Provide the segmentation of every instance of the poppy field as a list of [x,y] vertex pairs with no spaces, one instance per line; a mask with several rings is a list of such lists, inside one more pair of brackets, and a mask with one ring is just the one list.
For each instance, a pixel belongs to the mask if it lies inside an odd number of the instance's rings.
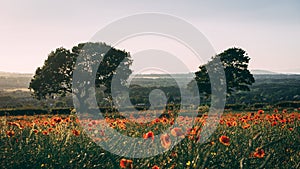
[[[299,109],[289,110],[280,110],[276,109],[266,111],[260,110],[249,112],[224,112],[216,124],[216,130],[205,141],[200,143],[203,131],[203,127],[207,122],[208,114],[203,114],[194,118],[180,115],[188,112],[177,112],[175,117],[171,111],[169,117],[158,117],[152,120],[150,116],[144,116],[125,118],[106,118],[102,120],[89,119],[80,121],[75,114],[67,115],[46,115],[24,116],[0,116],[0,168],[119,168],[154,169],[215,168],[300,168],[300,114]],[[98,143],[104,143],[117,151],[123,149],[132,147],[121,147],[111,143],[106,137],[107,133],[100,128],[103,124],[127,136],[141,138],[149,141],[149,147],[146,151],[155,151],[155,141],[159,140],[159,146],[166,150],[153,157],[141,158],[128,158],[114,154],[101,148]],[[174,138],[183,139],[177,144],[172,147]],[[171,134],[159,134],[168,129]],[[193,126],[189,127],[184,124],[193,122]],[[174,127],[175,118],[177,125]]]

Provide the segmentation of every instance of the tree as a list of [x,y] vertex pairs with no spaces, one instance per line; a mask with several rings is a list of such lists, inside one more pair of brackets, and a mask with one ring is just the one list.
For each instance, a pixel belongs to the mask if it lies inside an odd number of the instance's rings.
[[[219,54],[213,57],[211,61],[206,64],[199,67],[199,71],[196,72],[194,81],[198,82],[197,83],[199,94],[210,96],[212,91],[211,88],[212,86],[210,78],[209,74],[208,69],[213,72],[222,70],[216,66],[218,61],[221,61],[224,71],[226,79],[226,84],[227,96],[231,95],[234,91],[248,91],[250,90],[249,86],[253,84],[255,81],[253,76],[248,69],[248,65],[250,58],[244,50],[239,48],[230,48]],[[188,89],[196,91],[192,86],[192,81],[188,85]]]
[[[110,95],[113,76],[118,75],[116,79],[116,83],[119,83],[119,86],[124,86],[127,79],[132,72],[129,67],[132,63],[131,57],[129,53],[121,50],[116,49],[104,43],[95,43],[89,42],[79,44],[73,47],[71,51],[64,48],[59,48],[49,54],[42,67],[38,67],[33,78],[30,83],[29,89],[33,90],[34,96],[38,99],[44,99],[55,96],[64,96],[69,93],[73,92],[81,100],[86,100],[87,94],[86,94],[92,85],[91,79],[95,80],[95,87],[102,88],[104,87],[104,92],[109,97]],[[72,89],[72,85],[80,83],[81,88]],[[73,74],[76,69],[77,75],[78,75],[77,79],[73,79]],[[90,78],[95,75],[94,79]]]
[[53,96],[55,94],[65,96],[66,93],[71,92],[71,87],[72,73],[73,67],[76,61],[72,54],[69,50],[62,48],[57,48],[56,50],[51,52],[48,56],[44,63],[43,67],[38,67],[33,78],[30,83],[29,88],[34,91],[34,96],[38,99],[43,99],[47,97]]

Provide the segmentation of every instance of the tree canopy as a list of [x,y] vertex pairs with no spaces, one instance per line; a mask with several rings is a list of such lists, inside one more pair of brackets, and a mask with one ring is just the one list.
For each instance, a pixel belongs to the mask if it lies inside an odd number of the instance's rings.
[[[212,71],[219,71],[220,69],[215,66],[217,61],[221,61],[224,71],[226,79],[226,85],[227,95],[229,95],[236,91],[250,91],[249,86],[253,84],[255,81],[253,76],[248,69],[248,65],[250,58],[246,52],[242,48],[235,48],[230,48],[219,54],[213,57],[212,56],[212,60],[205,64],[200,66],[198,71],[194,74],[196,75],[194,80],[197,82],[198,90],[200,94],[208,96],[211,95],[211,89],[212,85],[210,79],[209,75],[208,68]],[[188,85],[189,89],[195,91],[190,82]]]
[[[116,49],[104,43],[95,43],[89,42],[79,44],[73,47],[71,51],[61,47],[50,53],[44,63],[43,67],[38,67],[33,78],[30,83],[29,88],[34,91],[34,96],[38,99],[43,99],[54,96],[64,96],[68,93],[74,92],[72,89],[72,81],[74,84],[73,73],[75,69],[85,75],[89,75],[96,74],[95,83],[95,87],[104,87],[106,93],[109,93],[111,89],[111,85],[113,77],[118,71],[118,77],[117,82],[122,86],[124,85],[127,79],[132,72],[129,66],[133,63],[129,53],[125,51]],[[82,79],[79,81],[89,85],[93,84],[87,76],[86,82]],[[79,56],[81,56],[79,60]]]

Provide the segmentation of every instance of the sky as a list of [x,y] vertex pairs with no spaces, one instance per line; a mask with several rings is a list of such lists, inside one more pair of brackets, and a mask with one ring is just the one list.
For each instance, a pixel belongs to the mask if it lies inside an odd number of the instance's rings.
[[[93,0],[84,1],[74,0],[66,0],[62,1],[56,0],[29,0],[25,1],[7,0],[0,0],[0,43],[1,49],[0,60],[0,71],[30,73],[34,73],[37,67],[42,66],[49,53],[59,47],[64,47],[70,49],[79,43],[89,41],[97,31],[116,20],[128,16],[139,13],[150,12],[154,12],[168,14],[181,18],[195,26],[208,40],[212,45],[217,53],[219,53],[231,47],[238,47],[242,48],[247,52],[251,59],[249,65],[249,69],[260,69],[278,72],[295,72],[300,73],[300,1],[294,0],[287,1],[281,0],[250,0],[246,1],[234,0],[187,1],[171,0],[166,0],[162,1],[158,0],[149,1],[133,0],[129,1],[121,0],[113,0],[109,1]],[[184,64],[188,67],[195,67],[193,60],[187,60]]]

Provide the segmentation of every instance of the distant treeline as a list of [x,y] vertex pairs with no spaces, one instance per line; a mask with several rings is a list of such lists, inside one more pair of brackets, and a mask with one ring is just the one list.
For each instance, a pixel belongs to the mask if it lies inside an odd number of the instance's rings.
[[[270,107],[282,107],[299,108],[300,96],[300,75],[255,75],[256,82],[251,87],[249,92],[238,92],[234,93],[229,97],[227,98],[226,107],[228,109],[238,110],[249,109],[254,109]],[[150,108],[149,97],[150,92],[155,89],[161,89],[165,94],[168,103],[180,104],[182,96],[178,87],[180,87],[186,90],[185,86],[187,83],[187,78],[182,75],[178,76],[173,79],[169,76],[155,77],[155,80],[148,77],[139,76],[133,80],[130,86],[130,92],[129,94],[131,103],[139,110]],[[13,110],[11,113],[21,114],[25,111],[40,109],[41,110],[34,113],[45,113],[43,109],[48,110],[53,109],[64,108],[68,109],[73,106],[72,98],[70,95],[64,98],[59,97],[41,101],[34,99],[29,91],[0,91],[0,109]],[[14,77],[8,78],[0,77],[0,86],[4,84],[10,88],[22,88],[27,87],[28,77]],[[209,105],[210,101],[204,98],[201,98],[201,105]],[[158,97],[156,101],[161,102]],[[160,107],[164,105],[156,105]],[[14,109],[22,109],[19,111]]]
[[0,108],[0,116],[3,116],[8,115],[6,116],[12,115],[16,115],[14,116],[21,115],[35,115],[52,114],[70,114],[71,110],[72,109],[64,108],[62,109],[53,109],[49,111],[50,110],[42,109],[3,109],[1,110]]
[[235,93],[227,99],[227,103],[230,104],[242,104],[251,105],[259,103],[270,104],[276,104],[281,102],[294,101],[300,101],[300,78],[293,79],[291,78],[282,79],[266,78],[260,78],[262,79],[257,78],[255,83],[251,87],[249,92],[241,92]]
[[[263,107],[267,105],[276,105],[284,107],[288,106],[297,107],[294,103],[300,100],[300,75],[255,75],[256,82],[250,87],[250,91],[237,92],[233,92],[233,94],[227,98],[226,104],[232,107],[240,107],[238,106],[247,107]],[[160,84],[164,85],[169,87],[163,87],[165,90],[169,100],[172,100],[176,103],[180,102],[180,90],[177,88],[183,83],[178,83],[184,81],[184,78],[180,77],[181,78],[176,79],[177,83],[173,81],[175,80],[166,78],[157,80],[158,79],[148,79],[144,81],[141,79],[136,80],[137,85],[134,85],[131,90],[133,94],[129,96],[133,103],[148,104],[149,89],[159,88]],[[209,104],[210,100],[204,97],[201,97],[201,104]],[[186,87],[180,86],[184,89]]]

